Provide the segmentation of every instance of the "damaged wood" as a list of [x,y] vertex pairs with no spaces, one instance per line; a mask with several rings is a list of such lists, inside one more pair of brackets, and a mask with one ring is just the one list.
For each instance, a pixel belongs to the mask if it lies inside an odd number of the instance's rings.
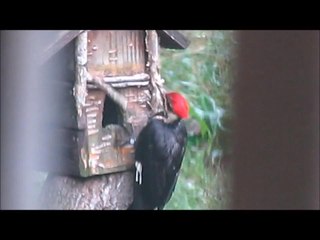
[[[147,91],[141,87],[148,85],[150,81],[150,76],[145,71],[145,55],[144,36],[143,31],[89,31],[87,41],[87,64],[88,72],[86,73],[87,81],[87,94],[83,112],[86,117],[88,142],[87,163],[82,165],[83,169],[81,171],[82,176],[98,175],[130,169],[133,165],[134,159],[134,150],[132,145],[127,144],[132,136],[136,136],[138,132],[146,123],[149,115],[146,103],[141,104],[141,98],[137,99],[129,98],[127,94],[131,95],[141,96],[140,92]],[[119,106],[123,120],[122,125],[110,124],[104,127],[102,125],[102,113],[109,114],[117,114],[114,112],[108,112],[108,106],[103,105],[106,95]],[[114,88],[111,84],[116,84],[126,87]],[[127,87],[134,84],[137,87]],[[151,96],[150,92],[144,96]],[[144,101],[151,101],[145,97]]]
[[115,102],[125,111],[127,110],[127,99],[116,91],[114,88],[109,85],[104,83],[103,79],[102,79],[98,77],[93,77],[91,81],[90,82],[94,83],[95,86],[102,90]]
[[[103,174],[114,172],[122,171],[129,168],[132,164],[134,150],[132,146],[122,146],[123,141],[127,141],[130,137],[127,131],[122,126],[116,125],[108,125],[104,128],[102,127],[103,109],[104,107],[108,108],[108,106],[104,106],[104,102],[106,94],[100,90],[89,90],[86,102],[85,110],[87,119],[88,147],[87,159],[83,158],[83,164],[81,167],[81,176],[87,176]],[[118,92],[118,96],[122,96]]]
[[127,106],[127,110],[125,111],[123,116],[125,125],[127,129],[131,129],[133,132],[133,137],[136,138],[142,129],[146,124],[148,120],[148,118],[152,115],[152,111],[150,109],[148,104],[151,100],[151,94],[150,90],[148,86],[144,87],[132,87],[122,88],[118,89],[119,93],[124,96],[125,96],[128,102]]
[[87,32],[83,32],[77,37],[76,42],[75,56],[76,62],[76,69],[75,67],[76,75],[76,80],[74,88],[74,96],[76,100],[76,105],[78,116],[78,128],[81,129],[85,129],[86,127],[86,119],[83,110],[87,93],[87,71],[86,67],[87,61]]
[[145,71],[145,61],[144,36],[144,31],[135,31],[131,30],[127,31],[116,31],[102,30],[100,31],[90,31],[88,34],[88,71],[93,75],[106,77],[119,76],[129,76],[146,72]]
[[122,127],[118,125],[109,125],[102,129],[96,134],[90,136],[89,143],[89,156],[88,167],[85,175],[89,176],[94,175],[110,173],[123,171],[129,169],[133,164],[132,160],[133,160],[134,149],[132,145],[126,145],[123,141],[129,140],[128,132]]
[[[105,84],[109,84],[111,86],[116,88],[132,86],[144,86],[148,85],[150,81],[150,77],[149,74],[143,73],[139,73],[141,74],[137,74],[130,76],[121,76],[107,77],[103,77],[103,80],[102,80]],[[87,85],[89,89],[95,89],[97,88],[96,84],[91,84],[92,78],[89,77],[88,85]]]
[[159,38],[157,32],[154,30],[146,30],[146,36],[145,40],[146,44],[146,49],[148,56],[148,60],[146,65],[147,67],[147,71],[150,75],[152,90],[151,88],[152,96],[150,106],[155,114],[156,113],[163,111],[167,112],[166,106],[167,106],[166,102],[166,98],[164,96],[166,90],[162,87],[165,80],[161,78],[160,72],[160,68],[159,45]]

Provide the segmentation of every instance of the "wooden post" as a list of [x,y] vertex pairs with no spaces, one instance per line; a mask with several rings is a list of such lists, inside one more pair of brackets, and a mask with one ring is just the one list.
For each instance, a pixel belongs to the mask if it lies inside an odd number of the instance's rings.
[[235,143],[234,154],[235,164],[233,209],[319,209],[319,31],[240,31],[239,36],[238,78],[235,84],[235,96],[234,101],[236,114],[235,122]]

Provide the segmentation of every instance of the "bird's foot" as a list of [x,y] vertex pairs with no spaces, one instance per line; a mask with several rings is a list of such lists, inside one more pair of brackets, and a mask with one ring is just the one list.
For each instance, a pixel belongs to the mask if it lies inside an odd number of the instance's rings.
[[135,163],[136,170],[135,181],[140,183],[139,184],[140,186],[142,183],[142,166],[141,162],[137,161]]

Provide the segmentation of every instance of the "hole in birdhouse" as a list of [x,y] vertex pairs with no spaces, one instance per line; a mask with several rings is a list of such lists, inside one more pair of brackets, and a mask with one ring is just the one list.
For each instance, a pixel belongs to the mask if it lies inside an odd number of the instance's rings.
[[105,127],[110,124],[115,124],[122,125],[123,123],[123,118],[121,110],[118,104],[115,103],[110,97],[106,96],[105,99],[103,107],[102,126],[103,127]]

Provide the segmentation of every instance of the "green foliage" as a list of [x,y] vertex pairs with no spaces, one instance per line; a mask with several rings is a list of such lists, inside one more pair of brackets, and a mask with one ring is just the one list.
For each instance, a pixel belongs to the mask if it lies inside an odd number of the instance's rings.
[[162,76],[166,81],[166,87],[171,90],[182,92],[186,96],[189,101],[191,118],[196,120],[199,124],[200,128],[200,135],[196,136],[190,136],[184,162],[182,167],[181,174],[172,198],[165,209],[218,209],[227,208],[229,200],[229,196],[231,188],[229,171],[221,166],[221,161],[230,154],[230,145],[229,136],[231,128],[230,122],[232,118],[231,103],[232,66],[233,62],[234,54],[233,48],[235,44],[234,35],[233,31],[182,31],[191,41],[190,46],[185,50],[175,50],[161,49],[161,72]]

